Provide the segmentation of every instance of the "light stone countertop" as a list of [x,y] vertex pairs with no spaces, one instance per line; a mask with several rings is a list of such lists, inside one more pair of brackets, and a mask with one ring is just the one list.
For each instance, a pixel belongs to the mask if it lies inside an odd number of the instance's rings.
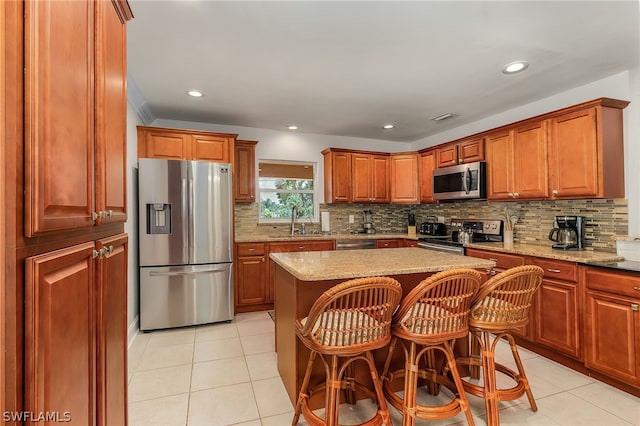
[[407,239],[418,240],[419,235],[410,236],[406,233],[378,233],[374,234],[311,234],[301,235],[297,234],[293,236],[286,234],[252,235],[248,235],[236,236],[235,243],[254,242],[267,242],[313,240],[333,240],[352,239],[356,240],[363,239]]
[[271,253],[269,257],[298,279],[305,281],[315,281],[335,279],[347,279],[363,277],[396,275],[417,273],[434,272],[457,268],[490,268],[495,266],[495,262],[477,258],[457,255],[419,248],[388,248],[390,249],[325,251],[286,253]]
[[614,253],[589,251],[587,250],[577,251],[552,249],[550,245],[542,245],[514,243],[512,247],[507,247],[501,242],[497,243],[474,243],[466,244],[466,248],[472,248],[477,249],[494,251],[504,253],[524,255],[561,260],[586,264],[596,262],[603,262],[624,260],[624,258]]

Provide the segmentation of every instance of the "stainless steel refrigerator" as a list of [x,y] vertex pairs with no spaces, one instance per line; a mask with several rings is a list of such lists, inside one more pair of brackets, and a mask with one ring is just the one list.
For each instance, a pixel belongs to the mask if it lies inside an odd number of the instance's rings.
[[226,321],[233,319],[232,238],[232,197],[231,168],[229,164],[206,162],[151,159],[140,159],[138,172],[140,296],[140,330],[150,330]]

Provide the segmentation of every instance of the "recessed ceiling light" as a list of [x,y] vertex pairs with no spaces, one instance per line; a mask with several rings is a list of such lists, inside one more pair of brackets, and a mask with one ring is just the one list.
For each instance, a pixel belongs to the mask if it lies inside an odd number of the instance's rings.
[[203,95],[203,93],[197,90],[190,90],[186,93],[190,96],[195,97],[202,97]]
[[387,129],[393,129],[395,126],[392,124],[386,124],[382,126],[384,127],[382,128]]
[[289,125],[287,128],[290,130],[298,130],[299,127],[296,125]]
[[436,121],[440,121],[451,118],[456,116],[456,114],[452,113],[445,113],[431,118],[431,120]]
[[524,61],[517,61],[509,63],[502,68],[502,72],[505,74],[512,74],[516,73],[521,72],[527,69],[529,65],[528,62]]

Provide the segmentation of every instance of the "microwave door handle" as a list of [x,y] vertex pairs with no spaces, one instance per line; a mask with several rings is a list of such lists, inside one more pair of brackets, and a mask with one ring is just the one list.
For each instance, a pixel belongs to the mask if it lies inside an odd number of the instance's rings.
[[469,168],[467,167],[463,173],[463,190],[465,194],[469,194],[470,190],[469,189],[471,177],[471,173]]

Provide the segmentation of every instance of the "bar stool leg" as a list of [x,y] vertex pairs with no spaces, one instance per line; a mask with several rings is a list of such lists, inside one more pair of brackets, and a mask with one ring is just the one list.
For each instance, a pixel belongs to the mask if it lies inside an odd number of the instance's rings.
[[309,382],[315,358],[317,354],[315,351],[311,351],[307,367],[303,381],[301,387],[296,405],[295,410],[294,416],[292,422],[292,426],[294,426],[298,424],[302,408],[303,399],[308,397],[307,394]]
[[488,426],[499,426],[499,408],[496,378],[495,360],[494,353],[491,343],[491,335],[487,332],[482,332],[481,335],[482,340],[481,344],[483,368],[484,395],[486,408],[487,422]]
[[325,419],[327,426],[338,426],[339,406],[339,399],[341,386],[340,385],[339,368],[340,370],[339,361],[339,357],[332,354],[330,364],[330,370],[327,375],[326,382],[325,405],[326,410],[325,415]]
[[372,353],[366,350],[365,355],[373,382],[374,387],[376,395],[378,407],[378,411],[382,418],[383,424],[390,426],[392,425],[388,408],[382,387],[380,378],[379,378]]
[[452,376],[459,395],[460,405],[465,414],[469,426],[475,426],[468,400],[466,396],[462,381],[458,371],[454,353],[453,352],[453,344],[447,341],[442,345],[447,361],[449,371]]
[[528,379],[526,376],[525,371],[514,340],[511,335],[507,334],[506,336],[509,342],[514,359],[518,370],[519,378],[523,383],[525,391],[531,407],[532,411],[537,411],[537,405],[533,396],[529,383]]
[[416,343],[410,341],[409,349],[405,363],[404,391],[402,412],[403,416],[403,426],[413,426],[415,422],[417,390],[418,374],[418,364]]

